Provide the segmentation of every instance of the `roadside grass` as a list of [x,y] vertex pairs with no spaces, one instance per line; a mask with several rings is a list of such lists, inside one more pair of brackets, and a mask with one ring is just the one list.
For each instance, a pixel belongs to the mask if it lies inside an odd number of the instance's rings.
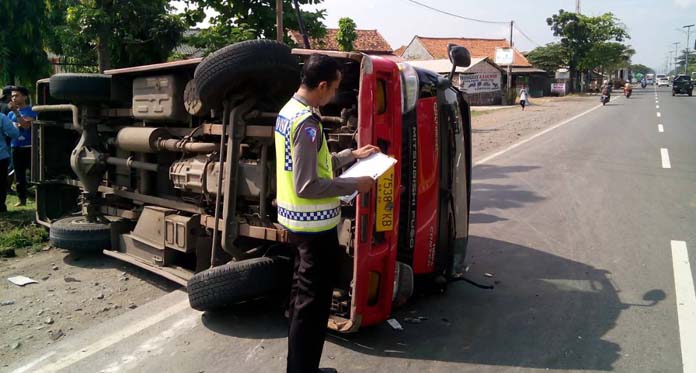
[[0,215],[0,257],[12,257],[16,255],[15,250],[19,250],[26,249],[32,251],[38,251],[48,239],[48,233],[44,227],[35,224],[35,213],[36,205],[34,200],[30,198],[27,202],[27,206],[17,207],[13,207],[18,201],[17,196],[8,195],[6,204],[8,207],[8,212]]
[[473,111],[472,109],[471,113],[471,117],[473,118],[484,115],[488,114],[492,111]]

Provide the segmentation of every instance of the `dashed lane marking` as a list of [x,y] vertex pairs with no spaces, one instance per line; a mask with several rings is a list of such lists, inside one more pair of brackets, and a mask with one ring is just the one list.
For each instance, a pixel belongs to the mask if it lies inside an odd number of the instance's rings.
[[687,246],[685,241],[681,241],[671,240],[671,246],[677,308],[682,360],[683,373],[696,372],[696,294],[688,254]]

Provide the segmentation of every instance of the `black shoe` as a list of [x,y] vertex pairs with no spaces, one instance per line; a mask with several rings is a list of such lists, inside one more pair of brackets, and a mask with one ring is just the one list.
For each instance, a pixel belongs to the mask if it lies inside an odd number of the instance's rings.
[[319,368],[318,372],[321,373],[337,373],[337,370],[334,368]]

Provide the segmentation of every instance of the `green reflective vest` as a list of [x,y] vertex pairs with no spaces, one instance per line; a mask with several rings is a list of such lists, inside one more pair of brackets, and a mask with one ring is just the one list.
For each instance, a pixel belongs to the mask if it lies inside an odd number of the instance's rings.
[[[338,197],[311,199],[302,198],[297,195],[293,177],[293,139],[298,126],[306,119],[312,115],[310,108],[297,100],[293,98],[282,109],[277,118],[274,137],[275,143],[277,186],[276,196],[278,215],[278,222],[290,231],[309,233],[326,231],[336,227],[340,220],[340,202]],[[322,145],[317,155],[317,174],[319,178],[328,179],[333,179],[333,168],[331,158],[321,124],[317,136],[321,136]]]

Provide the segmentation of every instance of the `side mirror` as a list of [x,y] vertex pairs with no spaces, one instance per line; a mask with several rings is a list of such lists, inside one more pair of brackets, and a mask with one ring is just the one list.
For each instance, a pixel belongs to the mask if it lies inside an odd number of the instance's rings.
[[464,47],[453,44],[448,44],[448,53],[449,59],[452,65],[452,69],[448,77],[451,82],[453,78],[456,67],[468,67],[471,63],[471,59],[469,51]]
[[471,62],[470,52],[464,47],[452,44],[448,44],[448,51],[449,59],[452,64],[457,67],[466,67],[470,66]]

